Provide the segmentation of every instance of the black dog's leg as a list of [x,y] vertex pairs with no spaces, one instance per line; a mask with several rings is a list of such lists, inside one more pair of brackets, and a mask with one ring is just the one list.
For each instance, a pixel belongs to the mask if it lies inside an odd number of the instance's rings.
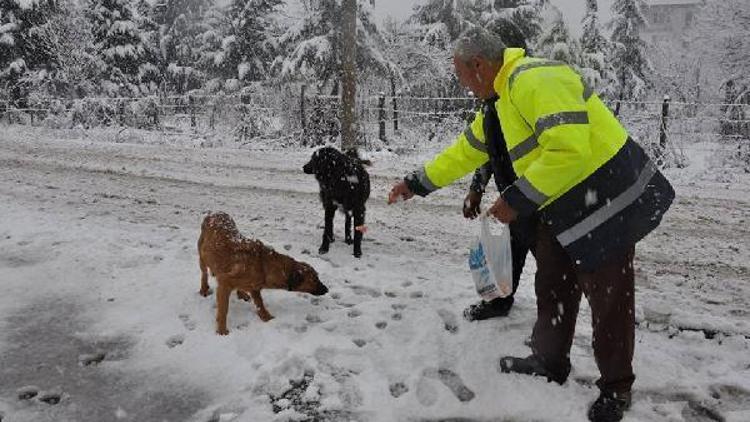
[[353,243],[351,231],[352,219],[352,214],[350,211],[346,211],[345,214],[345,243],[349,245]]
[[354,233],[354,251],[353,255],[358,258],[362,256],[362,251],[361,246],[363,235],[362,230],[364,230],[365,218],[365,209],[363,205],[361,208],[355,208],[353,212],[355,232]]
[[322,243],[319,249],[319,254],[326,254],[329,250],[329,244],[334,241],[333,232],[333,219],[335,214],[336,208],[335,206],[326,206],[325,209],[325,216],[324,231],[323,236]]

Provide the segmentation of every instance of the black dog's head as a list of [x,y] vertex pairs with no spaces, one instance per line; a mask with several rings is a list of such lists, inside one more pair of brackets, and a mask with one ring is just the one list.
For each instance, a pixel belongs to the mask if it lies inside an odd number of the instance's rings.
[[302,167],[305,174],[313,174],[317,177],[326,177],[335,173],[337,169],[344,167],[348,160],[341,152],[332,147],[325,147],[315,151],[312,156],[309,162]]

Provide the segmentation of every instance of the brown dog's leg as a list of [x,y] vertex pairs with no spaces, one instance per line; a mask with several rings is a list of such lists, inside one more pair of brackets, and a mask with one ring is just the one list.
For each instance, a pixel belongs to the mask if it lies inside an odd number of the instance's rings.
[[199,263],[201,271],[201,286],[199,292],[201,296],[206,297],[211,294],[211,290],[208,283],[208,276],[207,267],[201,258],[199,259]]
[[217,312],[216,316],[217,326],[217,333],[221,335],[227,335],[229,332],[227,328],[227,317],[229,301],[231,290],[225,283],[219,282],[216,295],[217,303]]
[[202,255],[202,245],[204,240],[203,233],[199,236],[198,245],[199,265],[201,272],[201,286],[199,292],[203,297],[209,296],[211,292],[208,283],[208,269]]
[[246,292],[238,289],[237,292],[237,298],[245,301],[250,301],[251,299],[250,295]]
[[251,290],[250,294],[255,304],[257,309],[257,313],[259,317],[262,321],[266,322],[274,318],[268,311],[265,307],[259,290]]

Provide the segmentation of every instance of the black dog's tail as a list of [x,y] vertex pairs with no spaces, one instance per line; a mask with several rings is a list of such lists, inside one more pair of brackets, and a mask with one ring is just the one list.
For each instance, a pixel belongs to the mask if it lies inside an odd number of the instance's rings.
[[360,157],[357,150],[353,148],[354,149],[347,149],[344,153],[346,156],[366,166],[372,166],[372,162],[370,160],[366,160],[361,158]]

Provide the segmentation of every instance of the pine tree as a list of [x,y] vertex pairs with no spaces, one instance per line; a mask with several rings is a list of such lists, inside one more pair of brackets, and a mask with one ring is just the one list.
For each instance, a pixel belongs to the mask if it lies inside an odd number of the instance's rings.
[[14,0],[0,0],[0,87],[6,87],[13,101],[19,100],[27,95],[27,87],[22,87],[20,81],[30,71],[47,69],[51,62],[49,52],[40,28],[44,25],[56,9],[56,3],[52,0],[25,1],[21,2]]
[[582,20],[583,32],[580,39],[581,52],[580,57],[580,65],[581,71],[588,84],[596,90],[602,97],[607,98],[611,97],[614,93],[612,89],[612,83],[614,80],[614,71],[607,53],[610,49],[606,37],[602,34],[598,16],[598,7],[597,0],[586,0],[586,14]]
[[[315,81],[320,89],[329,88],[331,93],[337,96],[341,74],[341,3],[337,0],[305,0],[304,5],[304,16],[293,24],[280,38],[283,53],[275,59],[274,68],[278,70],[281,79],[293,80],[301,77],[310,81]],[[359,3],[357,10],[357,34],[356,65],[362,75],[388,77],[392,68],[391,64],[382,54],[383,45],[381,36],[371,18],[372,13],[369,1]]]
[[428,0],[427,2],[414,8],[414,13],[410,19],[410,21],[420,25],[422,29],[422,39],[425,44],[439,48],[449,48],[451,43],[456,40],[461,33],[471,25],[467,21],[467,16],[470,12],[471,5],[468,0]]
[[556,7],[550,6],[547,11],[547,18],[542,32],[537,39],[534,50],[536,56],[543,57],[564,62],[571,65],[577,65],[579,52],[577,41],[571,37],[568,29],[563,19],[562,14]]
[[156,92],[164,78],[161,65],[159,43],[159,26],[154,18],[155,12],[153,7],[148,0],[138,0],[135,6],[135,15],[134,19],[139,29],[145,51],[143,59],[143,63],[139,66],[139,78],[142,83],[148,85],[149,92]]
[[104,63],[102,70],[102,88],[110,95],[139,95],[148,91],[148,85],[142,86],[140,78],[141,66],[146,64],[147,50],[141,39],[138,26],[134,20],[134,14],[130,4],[125,0],[90,0],[88,15],[91,22],[95,45]]
[[[642,0],[615,0],[612,9],[614,17],[610,24],[613,29],[611,39],[614,48],[613,63],[618,84],[616,98],[621,101],[626,100],[645,100],[647,91],[650,85],[649,76],[652,70],[651,66],[646,56],[646,46],[640,35],[640,29],[644,26],[645,21],[641,11]],[[620,102],[617,102],[615,113],[619,112]]]
[[229,25],[223,39],[221,53],[219,57],[220,69],[225,77],[245,82],[260,81],[267,78],[270,64],[273,60],[277,49],[274,31],[277,26],[275,21],[274,14],[283,2],[282,0],[234,0],[230,3],[227,13]]
[[29,69],[24,79],[33,90],[45,95],[57,97],[81,97],[95,93],[98,89],[97,85],[98,71],[102,64],[94,46],[90,23],[85,17],[81,5],[71,0],[59,0],[55,12],[51,14],[44,24],[38,26],[35,30],[39,45],[43,47],[47,61],[44,68]]
[[734,80],[735,85],[750,88],[750,73],[748,69],[750,65],[750,6],[746,0],[712,0],[706,2],[696,15],[695,25],[690,34],[691,49],[696,51],[702,57],[715,66],[715,70],[722,76],[713,78],[716,83],[724,84],[729,80]]
[[208,29],[204,19],[204,15],[211,5],[209,0],[166,0],[155,7],[153,21],[158,25],[158,36],[159,60],[162,72],[171,89],[181,94],[189,90],[199,88],[206,79],[206,75],[197,65],[200,59],[200,35]]

